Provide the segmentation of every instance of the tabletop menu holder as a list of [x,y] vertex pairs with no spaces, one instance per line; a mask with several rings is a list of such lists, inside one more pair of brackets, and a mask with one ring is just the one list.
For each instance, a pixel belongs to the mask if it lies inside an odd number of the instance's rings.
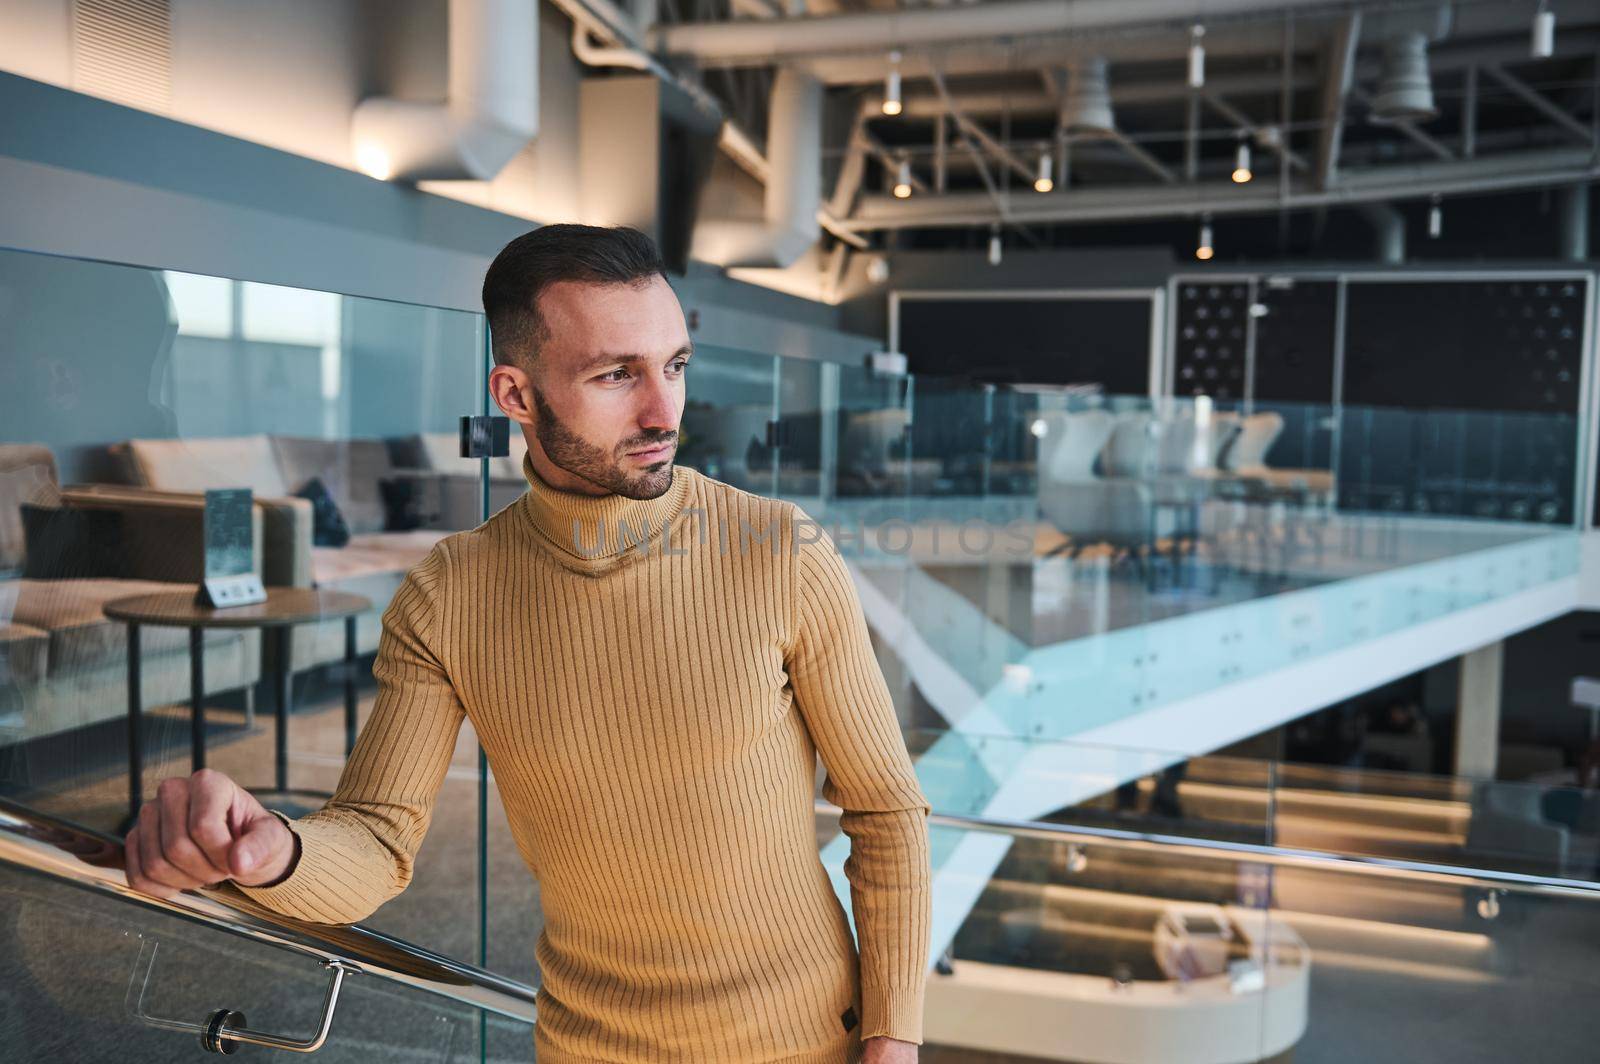
[[258,573],[253,571],[252,492],[249,488],[205,490],[204,518],[204,578],[196,595],[196,603],[217,608],[265,602],[266,594]]

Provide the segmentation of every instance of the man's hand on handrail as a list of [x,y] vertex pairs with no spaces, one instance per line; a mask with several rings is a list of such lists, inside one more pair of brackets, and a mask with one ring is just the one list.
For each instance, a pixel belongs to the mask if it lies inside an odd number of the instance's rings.
[[273,884],[289,875],[297,858],[297,841],[293,833],[248,792],[223,773],[203,768],[187,778],[173,777],[160,783],[156,799],[142,805],[137,823],[125,839],[127,881],[133,890],[166,900],[181,891],[231,881],[246,886]]

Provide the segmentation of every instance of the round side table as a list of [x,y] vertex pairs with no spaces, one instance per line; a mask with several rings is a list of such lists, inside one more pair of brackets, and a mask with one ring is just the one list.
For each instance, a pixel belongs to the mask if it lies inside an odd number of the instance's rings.
[[355,618],[373,607],[370,599],[353,593],[293,587],[271,587],[264,602],[219,608],[196,603],[194,590],[145,594],[111,600],[102,607],[106,617],[127,623],[127,682],[129,761],[129,827],[136,820],[142,800],[142,703],[140,630],[144,625],[188,628],[191,683],[191,762],[193,771],[205,767],[203,635],[207,628],[251,628],[276,630],[278,642],[275,679],[276,726],[275,789],[279,792],[289,791],[287,729],[292,696],[290,655],[292,628],[296,625],[341,618],[345,621],[345,720],[347,757],[354,744],[356,732]]

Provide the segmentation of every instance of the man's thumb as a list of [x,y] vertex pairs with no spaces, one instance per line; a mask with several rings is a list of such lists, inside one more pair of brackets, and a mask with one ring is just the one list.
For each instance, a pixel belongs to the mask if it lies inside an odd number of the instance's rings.
[[273,815],[267,814],[253,820],[233,843],[229,853],[229,869],[233,877],[247,881],[258,876],[286,840],[287,830]]

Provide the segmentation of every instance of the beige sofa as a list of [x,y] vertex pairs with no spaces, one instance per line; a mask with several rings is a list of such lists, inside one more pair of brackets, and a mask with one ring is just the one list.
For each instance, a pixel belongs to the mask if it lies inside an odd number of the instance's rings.
[[[0,445],[0,744],[25,741],[126,715],[127,704],[126,626],[103,616],[102,604],[114,598],[197,586],[202,574],[203,505],[192,497],[59,486],[55,461],[48,448],[29,444]],[[28,578],[21,509],[24,502],[51,509],[111,510],[119,514],[125,576],[72,578],[70,565],[54,578]],[[144,707],[181,702],[189,697],[188,633],[178,628],[148,627],[141,630],[141,687]],[[207,690],[221,692],[254,685],[261,677],[261,640],[256,631],[217,629],[206,631],[202,642]],[[259,570],[261,534],[259,511],[255,520],[256,565]]]
[[[379,480],[387,478],[416,478],[431,491],[439,478],[431,473],[394,468],[386,441],[377,438],[336,440],[257,434],[234,437],[129,440],[115,448],[131,488],[95,486],[102,490],[149,492],[156,496],[199,500],[206,488],[251,487],[263,527],[263,580],[267,585],[327,588],[362,594],[373,601],[372,608],[357,617],[357,653],[372,653],[377,647],[381,615],[404,576],[451,529],[438,527],[386,532]],[[344,659],[344,628],[341,620],[294,627],[290,663],[294,671]],[[311,502],[293,495],[314,476],[322,479],[350,528],[350,542],[340,547],[313,545]],[[266,641],[264,669],[275,668],[276,640]]]

